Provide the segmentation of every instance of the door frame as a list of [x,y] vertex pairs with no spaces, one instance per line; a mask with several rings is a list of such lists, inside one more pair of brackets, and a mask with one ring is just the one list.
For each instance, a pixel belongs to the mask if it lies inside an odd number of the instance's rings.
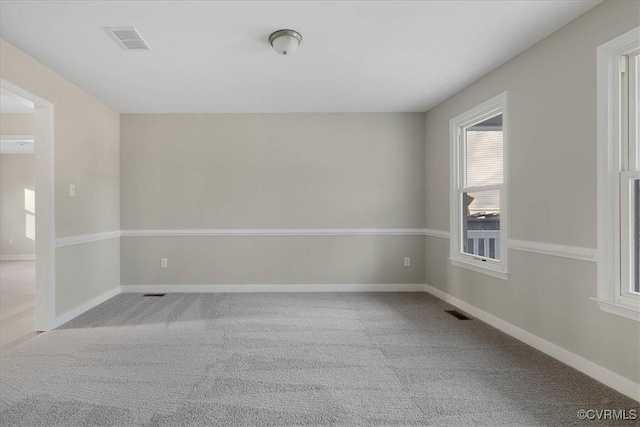
[[34,128],[35,152],[34,156],[35,172],[35,226],[36,230],[35,251],[36,288],[35,295],[35,331],[47,331],[55,327],[56,308],[55,303],[55,195],[54,168],[54,104],[12,83],[0,78],[0,84],[1,88],[27,100],[34,104]]

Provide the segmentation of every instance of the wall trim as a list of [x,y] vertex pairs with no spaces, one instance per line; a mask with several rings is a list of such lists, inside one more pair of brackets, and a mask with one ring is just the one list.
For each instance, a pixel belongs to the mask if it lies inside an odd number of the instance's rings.
[[450,237],[450,233],[451,232],[447,231],[432,229],[425,229],[425,235],[431,237],[436,237],[440,238],[449,239]]
[[189,237],[193,236],[197,237],[204,236],[321,236],[325,235],[332,236],[383,236],[387,235],[396,236],[422,236],[426,235],[426,230],[421,228],[360,228],[348,229],[344,228],[336,229],[323,229],[319,228],[317,229],[178,229],[156,230],[122,230],[120,234],[124,237]]
[[253,293],[294,292],[298,293],[309,292],[424,292],[424,283],[417,284],[201,284],[203,285],[191,284],[153,285],[127,285],[121,286],[122,293]]
[[0,255],[0,261],[30,261],[35,260],[35,254],[17,254],[13,255]]
[[115,231],[111,231],[89,234],[66,237],[62,238],[58,238],[56,241],[56,247],[60,247],[102,240],[120,237],[121,233],[120,229]]
[[618,374],[527,331],[461,300],[425,283],[424,288],[426,292],[455,306],[484,322],[562,362],[631,398],[640,402],[640,385]]
[[[56,247],[61,247],[120,237],[248,237],[271,236],[425,236],[450,239],[450,232],[441,230],[429,229],[398,228],[394,229],[363,229],[191,229],[119,230],[60,238],[56,240]],[[597,262],[597,249],[592,248],[554,244],[523,240],[509,239],[509,249],[586,261]]]
[[121,293],[122,291],[120,286],[112,289],[89,300],[73,309],[66,312],[56,317],[54,323],[53,328],[56,328],[66,323],[87,311],[103,303],[113,297]]
[[593,248],[572,246],[563,245],[521,240],[509,239],[509,248],[515,250],[524,251],[559,257],[574,259],[578,260],[596,262],[597,260],[597,249]]
[[249,237],[262,236],[422,236],[426,235],[426,229],[192,229],[167,229],[165,230],[119,230],[58,238],[56,242],[56,247],[61,247],[120,237],[206,237],[245,236]]
[[[525,240],[509,239],[509,249],[566,258],[593,262],[597,262],[598,249],[594,248],[545,243]],[[431,229],[425,229],[425,236],[450,239],[450,232]]]

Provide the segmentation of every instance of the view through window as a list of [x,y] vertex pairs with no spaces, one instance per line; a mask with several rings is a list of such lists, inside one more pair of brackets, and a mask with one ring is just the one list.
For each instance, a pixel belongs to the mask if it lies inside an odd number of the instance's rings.
[[462,193],[462,205],[463,228],[462,233],[463,249],[465,253],[496,260],[500,260],[500,205],[501,187],[503,183],[503,144],[502,113],[465,129],[465,187],[468,191]]

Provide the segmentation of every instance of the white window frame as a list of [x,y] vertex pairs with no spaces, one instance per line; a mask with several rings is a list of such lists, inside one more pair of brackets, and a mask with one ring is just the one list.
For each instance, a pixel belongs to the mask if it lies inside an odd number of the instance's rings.
[[[451,232],[450,241],[450,262],[454,265],[506,280],[508,276],[508,229],[508,145],[508,92],[503,92],[472,109],[450,120],[450,228]],[[462,214],[463,210],[462,191],[465,182],[464,175],[466,171],[465,159],[466,155],[464,148],[464,129],[481,122],[498,114],[502,114],[503,148],[503,184],[478,187],[467,187],[466,191],[475,189],[480,190],[500,190],[500,240],[501,256],[499,261],[475,255],[464,253],[462,238]]]
[[619,297],[619,302],[632,306],[640,300],[639,296],[631,292],[629,288],[631,281],[635,279],[634,247],[635,243],[635,238],[631,224],[634,212],[633,185],[634,181],[640,179],[640,171],[625,171],[621,173],[620,193],[621,225],[621,257],[620,264],[621,278],[620,282],[616,284],[616,293]]
[[629,228],[630,190],[629,186],[634,176],[639,174],[632,169],[637,169],[636,161],[632,157],[634,150],[628,142],[629,133],[625,130],[630,127],[628,110],[624,106],[626,101],[625,74],[627,67],[626,55],[640,48],[640,26],[618,37],[598,47],[597,52],[597,157],[598,179],[597,183],[598,235],[598,258],[597,301],[600,307],[604,311],[640,321],[640,298],[627,290],[631,265],[622,258],[629,258],[629,241],[621,237],[631,235]]

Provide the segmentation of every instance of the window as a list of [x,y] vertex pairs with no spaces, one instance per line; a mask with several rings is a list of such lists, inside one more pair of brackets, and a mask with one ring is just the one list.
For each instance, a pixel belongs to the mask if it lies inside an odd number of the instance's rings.
[[640,85],[640,26],[598,48],[598,247],[599,251],[598,268],[598,292],[596,300],[603,310],[640,321],[640,143],[639,139]]
[[25,222],[26,226],[25,231],[25,237],[31,240],[35,240],[35,191],[25,188],[24,190],[25,210]]
[[507,144],[507,92],[491,99],[477,107],[451,120],[451,202],[450,213],[451,230],[450,259],[452,264],[506,279],[507,269],[507,203],[505,155]]

